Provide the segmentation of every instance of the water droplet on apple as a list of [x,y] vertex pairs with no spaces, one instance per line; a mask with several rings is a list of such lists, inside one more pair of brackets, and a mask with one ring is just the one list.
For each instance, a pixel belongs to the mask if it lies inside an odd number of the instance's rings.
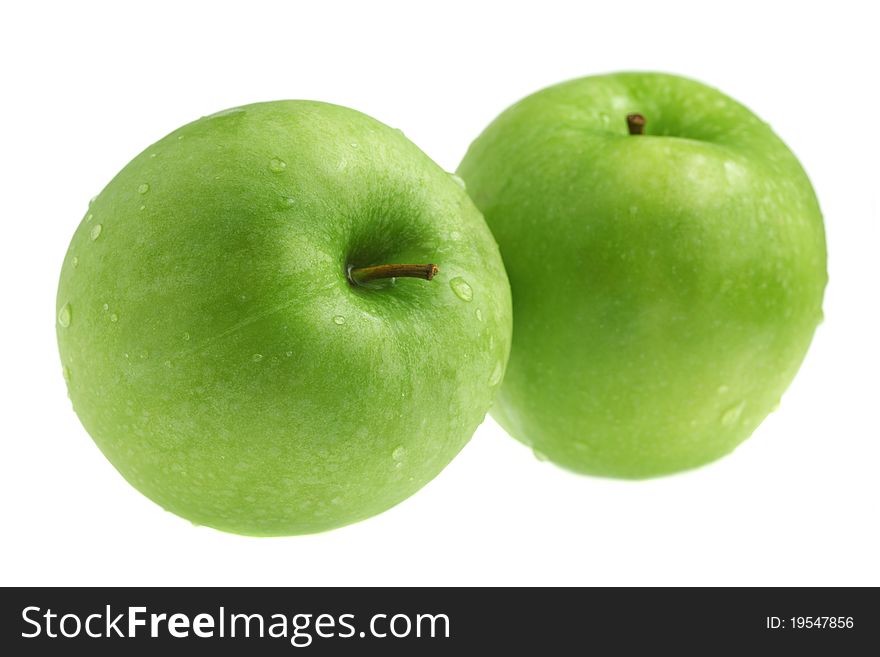
[[406,449],[402,445],[395,448],[392,453],[392,458],[395,462],[395,467],[399,468],[403,466],[403,461],[406,456]]
[[449,175],[454,182],[463,189],[466,189],[466,183],[461,177],[454,173],[450,173]]
[[145,210],[146,206],[145,205],[141,205],[139,208],[140,212],[141,211]]
[[739,164],[731,160],[727,160],[724,164],[725,175],[729,184],[735,184],[745,177],[746,173],[745,169]]
[[142,195],[147,194],[150,190],[150,185],[147,183],[142,183],[137,189],[138,193]]
[[354,149],[355,149],[359,148],[359,144],[352,142],[351,144],[350,142],[350,147]]
[[104,303],[102,306],[102,309],[105,311],[109,310],[109,305],[108,303]]
[[734,424],[739,420],[746,405],[744,400],[722,412],[721,421],[724,426],[730,426]]
[[102,224],[95,224],[91,229],[89,234],[91,241],[96,241],[101,234],[102,230]]
[[88,213],[86,217],[85,218],[85,222],[87,223],[91,222],[94,216],[92,213]]
[[483,314],[481,310],[482,309],[477,308],[475,312],[476,319],[481,322],[483,321]]
[[66,303],[60,308],[58,315],[58,322],[61,327],[66,328],[70,326],[72,318],[72,312],[70,304]]
[[472,301],[473,296],[473,291],[470,285],[461,277],[455,277],[450,280],[450,287],[458,298],[466,302]]
[[191,338],[190,333],[188,332],[184,332],[182,335],[183,340],[185,341],[189,341]]
[[539,461],[544,462],[548,460],[548,459],[547,455],[537,449],[533,449],[533,453],[535,458]]
[[95,195],[89,200],[88,205],[91,206],[96,201],[97,197],[97,195]]
[[496,364],[490,376],[489,381],[489,386],[495,386],[499,384],[502,379],[503,373],[503,365],[499,360]]
[[277,173],[284,171],[286,169],[287,163],[279,158],[272,158],[269,163],[269,167],[270,171]]
[[263,360],[263,355],[258,353],[254,353],[252,357],[253,362],[259,362]]
[[67,366],[63,366],[62,369],[62,375],[64,380],[68,383],[69,383],[71,379],[71,375],[70,370]]
[[115,313],[111,313],[109,317],[110,321],[114,323],[118,321],[118,315]]
[[341,325],[345,323],[345,317],[341,315],[337,315],[332,318],[333,323],[337,325]]
[[72,265],[74,268],[78,267],[79,260],[78,257],[74,256],[72,259]]

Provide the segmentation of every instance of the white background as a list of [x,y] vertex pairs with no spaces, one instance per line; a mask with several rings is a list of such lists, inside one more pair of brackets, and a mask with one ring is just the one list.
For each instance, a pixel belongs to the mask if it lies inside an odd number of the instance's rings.
[[[746,2],[638,2],[427,2],[151,2],[5,3],[0,11],[2,240],[0,475],[2,514],[0,584],[231,585],[441,584],[730,585],[880,584],[880,407],[878,377],[878,101],[875,3]],[[830,259],[824,323],[780,409],[731,457],[692,473],[639,483],[583,478],[540,462],[488,419],[455,462],[421,492],[380,517],[322,535],[255,540],[200,528],[163,511],[126,484],[95,447],[69,407],[55,343],[55,290],[63,254],[88,201],[136,152],[185,122],[223,108],[263,100],[307,97],[352,106],[402,130],[442,166],[453,171],[471,140],[505,107],[532,91],[568,78],[622,69],[654,69],[686,74],[721,88],[768,120],[801,158],[817,189],[826,219]]]

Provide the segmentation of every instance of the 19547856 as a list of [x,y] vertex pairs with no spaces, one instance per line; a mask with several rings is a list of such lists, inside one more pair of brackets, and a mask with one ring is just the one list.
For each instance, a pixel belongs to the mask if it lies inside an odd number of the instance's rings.
[[776,616],[767,616],[765,622],[766,629],[852,629],[854,626],[854,620],[852,616],[795,616],[784,618]]

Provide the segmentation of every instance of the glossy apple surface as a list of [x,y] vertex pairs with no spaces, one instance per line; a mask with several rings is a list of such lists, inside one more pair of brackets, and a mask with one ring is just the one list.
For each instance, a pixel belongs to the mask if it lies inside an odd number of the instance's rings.
[[[664,74],[624,73],[578,79],[542,90],[507,109],[473,143],[458,170],[498,241],[510,279],[514,304],[514,339],[508,371],[492,414],[512,435],[560,465],[579,472],[631,478],[660,475],[698,466],[727,454],[748,437],[776,405],[800,366],[819,321],[827,276],[823,221],[815,194],[798,160],[767,124],[733,99],[698,82]],[[645,118],[644,135],[628,126],[628,114]]]
[[[315,102],[289,101],[258,104],[220,112],[180,128],[141,153],[94,199],[73,238],[62,269],[57,298],[57,332],[63,369],[75,410],[100,449],[129,482],[163,507],[196,523],[244,534],[273,535],[322,531],[371,516],[405,499],[440,472],[467,442],[488,409],[508,356],[511,326],[509,286],[494,239],[462,187],[400,133],[354,110]],[[398,277],[353,286],[347,269],[392,263],[435,263],[440,270],[432,281]]]

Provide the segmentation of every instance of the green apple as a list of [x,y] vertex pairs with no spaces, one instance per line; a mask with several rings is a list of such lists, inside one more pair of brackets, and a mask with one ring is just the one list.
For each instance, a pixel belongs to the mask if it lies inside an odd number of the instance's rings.
[[62,269],[57,298],[57,337],[70,396],[81,422],[110,461],[133,486],[166,509],[199,524],[248,535],[285,535],[327,530],[379,513],[411,495],[440,472],[467,442],[488,409],[506,363],[511,331],[510,291],[496,242],[458,180],[438,167],[399,132],[353,110],[319,102],[287,101],[257,104],[223,111],[180,128],[141,153],[94,199],[73,238]]
[[505,110],[473,143],[458,170],[499,243],[514,295],[514,340],[506,377],[492,413],[508,432],[554,462],[577,472],[634,479],[700,466],[734,450],[776,406],[797,371],[819,322],[826,279],[826,254],[822,216],[810,182],[796,158],[768,126],[745,107],[715,89],[676,76],[650,73],[621,73],[574,80],[542,90]]

